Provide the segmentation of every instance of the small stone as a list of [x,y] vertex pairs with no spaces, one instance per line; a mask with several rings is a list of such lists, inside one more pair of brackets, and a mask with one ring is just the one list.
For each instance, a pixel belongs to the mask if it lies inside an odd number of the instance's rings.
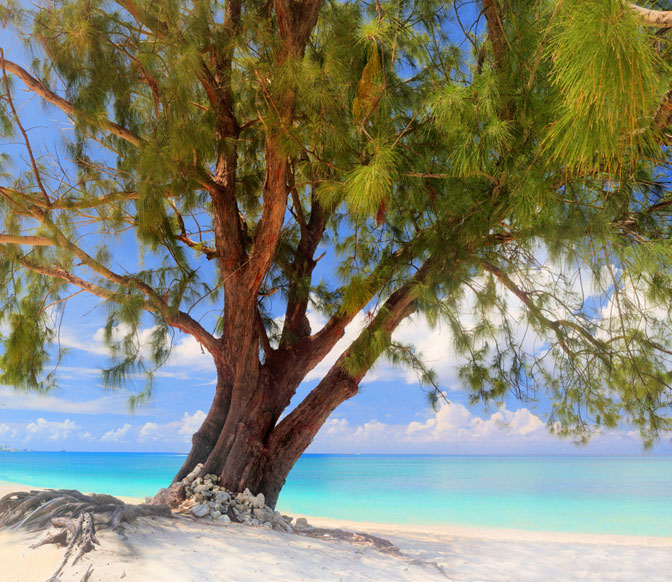
[[252,526],[259,526],[261,522],[258,519],[254,518],[250,520],[250,522]]
[[221,517],[221,512],[217,510],[214,510],[210,511],[210,517],[214,519],[217,519]]
[[231,520],[229,516],[225,514],[224,514],[219,517],[219,522],[223,524],[227,525],[231,523]]
[[267,521],[263,523],[263,526],[269,529],[272,529],[272,523]]
[[295,527],[299,529],[304,529],[308,527],[309,527],[309,525],[306,518],[302,517],[296,519]]
[[222,503],[222,504],[227,502],[230,500],[230,496],[228,492],[222,492],[217,492],[215,495],[215,499],[218,503]]
[[210,508],[205,504],[201,504],[193,507],[191,511],[195,516],[199,517],[203,517],[209,513],[210,512]]
[[281,517],[283,520],[289,524],[291,524],[293,520],[293,518],[292,516],[284,515],[285,514],[281,515]]
[[199,493],[204,493],[209,492],[210,486],[206,483],[198,485],[197,486],[193,488],[194,493],[198,494]]
[[263,494],[264,493],[260,493],[254,498],[253,503],[253,507],[259,508],[263,508],[265,505],[265,498]]

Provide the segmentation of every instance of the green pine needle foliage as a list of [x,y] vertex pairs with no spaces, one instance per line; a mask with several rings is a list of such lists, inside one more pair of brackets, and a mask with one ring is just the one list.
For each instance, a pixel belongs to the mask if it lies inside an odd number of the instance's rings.
[[[93,293],[107,316],[104,337],[111,359],[102,376],[107,388],[133,387],[132,407],[152,399],[157,369],[167,361],[176,329],[209,333],[233,361],[239,356],[228,337],[251,338],[257,370],[305,351],[315,318],[331,321],[332,329],[352,319],[363,322],[361,333],[340,359],[338,372],[359,381],[380,357],[416,373],[435,405],[450,386],[443,386],[416,346],[395,336],[395,328],[411,313],[445,332],[444,339],[459,361],[458,380],[474,401],[534,400],[542,390],[552,402],[548,425],[559,434],[582,440],[596,427],[634,426],[648,445],[671,429],[672,351],[672,198],[669,171],[671,52],[668,32],[647,26],[620,0],[497,0],[497,22],[477,4],[432,1],[321,2],[317,22],[299,51],[287,45],[274,2],[243,2],[236,23],[225,21],[237,5],[231,0],[38,1],[0,5],[0,24],[29,49],[30,63],[13,47],[3,46],[4,54],[69,103],[66,112],[44,100],[44,122],[32,128],[25,119],[25,84],[7,67],[0,81],[0,310],[2,329],[1,382],[24,389],[44,390],[56,384],[49,367],[64,355],[56,346],[63,308],[79,290]],[[255,310],[243,331],[231,322],[246,309]],[[270,254],[251,284],[246,275],[268,249]],[[270,194],[277,176],[282,176],[279,198]],[[399,312],[392,308],[400,296],[408,301]],[[291,0],[297,10],[308,0]]]

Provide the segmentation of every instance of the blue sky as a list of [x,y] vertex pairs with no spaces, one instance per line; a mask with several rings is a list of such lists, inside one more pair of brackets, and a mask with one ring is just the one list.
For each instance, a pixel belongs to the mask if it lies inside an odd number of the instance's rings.
[[[128,392],[103,390],[100,380],[100,369],[109,363],[102,341],[103,317],[99,310],[90,310],[90,300],[70,304],[61,330],[61,344],[70,350],[59,371],[59,388],[45,396],[21,393],[6,387],[0,388],[0,445],[37,450],[128,451],[187,451],[192,433],[199,427],[213,395],[215,375],[210,358],[190,336],[177,335],[171,358],[157,376],[154,400],[131,414],[127,407]],[[545,406],[541,403],[535,408],[513,401],[488,409],[466,406],[466,395],[455,378],[455,360],[451,353],[449,337],[444,330],[430,328],[421,317],[406,323],[398,332],[401,339],[414,340],[437,371],[450,403],[443,403],[437,412],[428,407],[425,395],[412,375],[382,362],[365,378],[361,392],[336,410],[317,436],[308,452],[336,453],[539,454],[639,454],[642,450],[638,436],[625,428],[600,435],[587,447],[579,447],[550,435],[545,424]],[[309,376],[300,389],[297,398],[306,394],[339,351],[338,345],[335,352]],[[348,331],[344,343],[356,333],[358,321]],[[670,452],[670,445],[660,445],[655,452]]]
[[[110,363],[101,338],[106,314],[97,299],[79,295],[68,304],[60,331],[60,344],[69,350],[58,371],[59,387],[47,395],[25,394],[0,385],[0,444],[19,449],[91,451],[188,451],[192,433],[197,429],[209,407],[214,391],[215,374],[210,358],[192,338],[177,333],[171,358],[157,375],[153,401],[130,414],[128,406],[128,392],[103,390],[99,371]],[[414,343],[437,372],[448,401],[433,412],[413,375],[380,362],[365,379],[359,394],[336,410],[311,445],[308,452],[335,453],[556,454],[639,454],[642,450],[640,439],[626,427],[599,435],[589,446],[580,448],[550,435],[545,424],[548,407],[543,398],[536,408],[510,399],[498,408],[466,407],[467,397],[456,377],[457,361],[452,352],[450,336],[444,328],[432,329],[422,317],[405,322],[395,336],[399,341]],[[34,140],[55,143],[57,136],[43,127],[68,122],[55,108],[45,108],[18,90],[24,122]],[[301,386],[294,403],[307,393],[356,333],[363,320],[359,317],[348,330],[345,339]],[[27,64],[31,59],[8,33],[0,31],[0,43],[8,58]],[[126,236],[112,249],[119,261],[134,260],[134,243]],[[323,275],[328,277],[331,265],[328,257],[319,264]],[[655,452],[672,452],[672,447],[667,442],[655,448]],[[323,322],[318,314],[310,314],[314,330]],[[536,341],[521,328],[521,341]],[[142,388],[143,378],[137,378],[137,389]]]

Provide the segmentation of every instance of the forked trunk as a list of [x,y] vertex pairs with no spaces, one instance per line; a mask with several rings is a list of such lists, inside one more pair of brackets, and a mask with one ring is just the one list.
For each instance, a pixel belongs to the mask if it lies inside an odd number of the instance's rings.
[[232,491],[242,491],[247,487],[253,494],[264,493],[267,505],[274,507],[288,475],[295,463],[308,446],[323,423],[336,406],[356,393],[356,387],[340,378],[338,374],[328,374],[308,398],[279,423],[279,417],[301,380],[288,385],[273,384],[271,372],[263,366],[255,386],[231,386],[220,376],[212,406],[203,424],[192,438],[192,450],[174,480],[180,481],[199,463],[203,463],[203,474],[217,474],[221,485]]

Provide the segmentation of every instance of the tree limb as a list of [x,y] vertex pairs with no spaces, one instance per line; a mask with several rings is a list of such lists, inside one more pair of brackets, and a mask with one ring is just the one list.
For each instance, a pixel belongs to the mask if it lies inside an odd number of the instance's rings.
[[56,243],[52,240],[48,238],[39,236],[28,236],[0,234],[0,244],[13,244],[37,246],[55,246]]
[[38,95],[47,101],[55,105],[68,115],[73,117],[82,116],[89,122],[99,126],[103,129],[136,146],[140,146],[143,140],[138,136],[116,123],[106,118],[99,121],[94,121],[88,118],[84,112],[78,112],[72,103],[64,99],[48,88],[43,83],[17,64],[4,58],[0,57],[0,65],[7,71],[18,77],[26,86],[30,91]]
[[672,11],[663,11],[644,8],[632,3],[628,3],[625,5],[638,14],[641,20],[645,25],[654,27],[663,28],[672,26]]

